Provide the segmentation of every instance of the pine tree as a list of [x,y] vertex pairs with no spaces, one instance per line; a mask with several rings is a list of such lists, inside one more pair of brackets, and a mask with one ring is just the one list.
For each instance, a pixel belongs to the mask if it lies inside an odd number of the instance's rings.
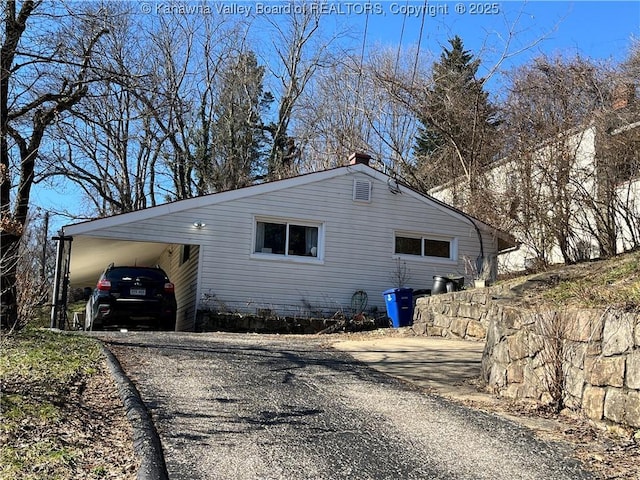
[[453,178],[463,177],[467,179],[468,188],[473,192],[477,189],[478,170],[491,160],[493,135],[497,126],[495,109],[489,102],[488,95],[483,86],[483,80],[477,77],[480,61],[464,48],[462,39],[457,36],[449,40],[450,48],[444,48],[439,60],[433,64],[431,85],[427,89],[419,118],[421,125],[416,141],[414,152],[424,188],[430,188]]
[[219,75],[217,102],[213,107],[214,111],[213,119],[208,122],[202,114],[202,127],[196,147],[199,159],[196,171],[200,190],[211,192],[240,188],[251,184],[262,166],[265,140],[263,129],[259,128],[262,114],[274,97],[263,90],[264,67],[259,65],[254,52],[244,52],[231,59],[226,67]]

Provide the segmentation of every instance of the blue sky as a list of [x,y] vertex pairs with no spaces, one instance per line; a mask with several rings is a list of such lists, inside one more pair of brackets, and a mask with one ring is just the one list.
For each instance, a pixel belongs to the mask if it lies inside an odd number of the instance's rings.
[[425,4],[422,0],[413,1],[400,0],[381,2],[384,14],[355,19],[361,27],[367,22],[367,45],[398,45],[401,39],[404,46],[416,45],[420,38],[420,30],[422,26],[421,51],[439,54],[449,38],[456,34],[460,36],[469,50],[482,57],[487,66],[493,65],[503,50],[510,30],[514,32],[510,51],[514,52],[528,46],[537,41],[536,45],[512,59],[510,65],[524,63],[533,56],[543,53],[549,54],[580,55],[596,59],[619,61],[626,57],[632,38],[640,39],[640,1],[541,1],[527,2],[512,0],[500,2],[483,2],[429,1],[434,16],[425,16],[424,23],[418,10],[415,15],[407,16],[395,12],[407,5],[419,8]]
[[[369,15],[362,13],[363,0],[353,0],[340,6],[336,2],[332,7],[343,12],[330,14],[323,20],[326,26],[337,25],[341,28],[349,27],[352,34],[350,42],[353,50],[384,48],[398,48],[400,41],[405,48],[416,47],[422,30],[420,49],[422,61],[431,62],[433,56],[438,56],[449,38],[457,34],[462,38],[466,47],[481,58],[485,69],[494,65],[503,49],[510,30],[516,32],[509,51],[515,52],[537,41],[536,45],[515,56],[501,66],[505,69],[523,63],[542,53],[572,56],[577,54],[594,59],[618,62],[626,58],[632,37],[640,41],[640,1],[543,1],[527,2],[511,0],[501,2],[429,1],[430,11],[423,18],[418,9],[424,6],[424,0],[370,1],[377,11]],[[72,188],[67,192],[44,185],[38,185],[32,193],[32,205],[58,210],[67,208],[73,210],[71,204],[77,202]],[[221,0],[217,3],[233,4],[235,0]],[[64,224],[70,221],[61,218],[54,223]],[[399,13],[403,9],[408,10],[411,15]],[[241,2],[247,6],[260,2]],[[352,14],[344,14],[351,7]],[[167,3],[189,3],[169,1]],[[274,0],[265,0],[265,4]]]

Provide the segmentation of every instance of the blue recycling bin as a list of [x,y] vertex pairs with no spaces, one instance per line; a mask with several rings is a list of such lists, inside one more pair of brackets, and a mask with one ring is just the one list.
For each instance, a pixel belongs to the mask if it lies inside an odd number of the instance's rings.
[[413,290],[409,288],[395,288],[383,292],[387,313],[392,322],[392,326],[395,328],[412,325],[413,321]]

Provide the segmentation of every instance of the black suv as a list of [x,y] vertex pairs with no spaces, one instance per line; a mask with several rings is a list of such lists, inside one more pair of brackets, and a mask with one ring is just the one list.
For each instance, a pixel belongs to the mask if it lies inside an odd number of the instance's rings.
[[177,305],[174,290],[174,285],[163,270],[158,267],[116,266],[112,264],[101,275],[95,289],[87,294],[88,300],[86,308],[85,329],[90,330],[96,330],[106,328],[142,328],[158,330],[175,330]]

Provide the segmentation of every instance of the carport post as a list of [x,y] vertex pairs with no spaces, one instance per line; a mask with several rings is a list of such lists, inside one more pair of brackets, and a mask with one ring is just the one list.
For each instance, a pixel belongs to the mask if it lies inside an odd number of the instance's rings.
[[[64,330],[67,316],[66,310],[69,279],[69,270],[72,236],[65,236],[62,230],[60,234],[51,240],[58,241],[55,271],[53,297],[50,328],[56,328],[56,324],[59,329]],[[67,252],[66,261],[64,257],[66,242],[69,242],[69,247]]]

